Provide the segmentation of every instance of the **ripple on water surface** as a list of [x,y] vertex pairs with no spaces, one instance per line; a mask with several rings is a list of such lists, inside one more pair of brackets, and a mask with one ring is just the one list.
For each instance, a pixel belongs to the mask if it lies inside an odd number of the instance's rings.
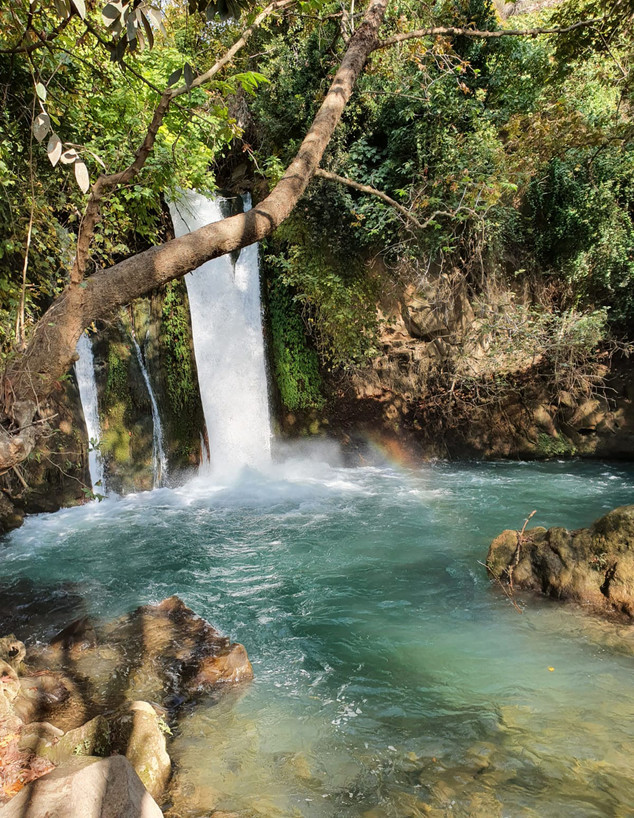
[[214,808],[238,811],[241,816],[384,817],[429,815],[571,817],[634,815],[634,700],[630,629],[596,620],[574,609],[527,596],[521,616],[490,585],[482,566],[490,540],[503,528],[518,527],[534,507],[536,525],[581,527],[616,505],[634,501],[634,469],[612,465],[574,463],[433,465],[407,473],[386,467],[347,469],[295,462],[262,474],[247,471],[232,485],[213,485],[197,479],[177,490],[163,489],[33,518],[4,540],[1,614],[6,624],[43,636],[74,615],[111,616],[173,593],[247,647],[257,676],[254,684],[205,703],[185,716],[171,751],[181,767],[176,790],[190,814]]

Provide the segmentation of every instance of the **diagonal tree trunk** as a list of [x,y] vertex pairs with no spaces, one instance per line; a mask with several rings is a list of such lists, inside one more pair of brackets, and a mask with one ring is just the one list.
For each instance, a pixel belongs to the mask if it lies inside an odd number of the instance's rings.
[[[261,203],[247,213],[225,219],[127,259],[108,269],[98,272],[77,286],[67,288],[40,319],[24,354],[7,370],[4,386],[4,403],[5,427],[0,433],[0,471],[4,471],[24,459],[33,448],[32,434],[18,446],[14,445],[18,428],[29,422],[26,407],[31,407],[31,420],[51,392],[55,384],[68,370],[75,358],[76,344],[84,328],[97,319],[110,315],[118,308],[160,285],[182,276],[209,260],[258,241],[272,233],[291,213],[314,174],[368,58],[378,43],[378,33],[390,0],[371,0],[362,23],[350,40],[347,50],[325,98],[294,159],[277,185]],[[22,412],[20,422],[15,414],[19,406]]]

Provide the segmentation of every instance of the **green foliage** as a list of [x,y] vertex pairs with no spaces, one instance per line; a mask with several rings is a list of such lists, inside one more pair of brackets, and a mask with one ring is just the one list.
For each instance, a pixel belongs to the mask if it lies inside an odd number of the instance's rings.
[[128,361],[122,357],[120,348],[113,343],[109,345],[106,369],[106,375],[105,398],[108,405],[119,402],[126,403],[129,397],[128,378]]
[[334,252],[334,246],[325,244],[319,233],[312,232],[310,220],[293,216],[278,230],[276,241],[269,244],[269,252],[265,253],[265,265],[282,284],[295,292],[294,300],[302,309],[306,328],[323,361],[330,368],[347,368],[364,363],[375,353],[375,334],[377,326],[376,304],[377,288],[362,260]]
[[321,381],[317,354],[307,341],[304,325],[293,297],[286,285],[278,278],[273,280],[268,291],[268,308],[271,337],[271,349],[274,377],[279,390],[282,403],[289,410],[313,408],[322,408],[324,401],[321,391]]
[[554,437],[545,433],[539,433],[535,451],[536,457],[546,459],[562,457],[573,457],[576,453],[576,448],[572,442],[562,436]]
[[197,378],[192,358],[190,322],[188,309],[185,299],[185,285],[181,282],[170,282],[165,289],[162,307],[160,338],[162,357],[169,401],[175,417],[185,419],[194,415],[194,407],[197,400],[198,389]]
[[543,177],[529,188],[527,200],[538,258],[547,269],[559,271],[572,286],[578,302],[582,304],[604,304],[609,306],[611,318],[624,328],[634,316],[634,150],[616,151],[608,148],[597,155],[591,163],[582,155],[570,155],[567,162],[555,158],[548,163]]

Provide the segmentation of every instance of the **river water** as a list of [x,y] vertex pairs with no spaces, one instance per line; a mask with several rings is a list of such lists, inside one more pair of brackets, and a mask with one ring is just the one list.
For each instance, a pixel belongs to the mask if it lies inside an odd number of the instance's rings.
[[505,527],[518,528],[534,508],[534,525],[582,527],[612,507],[634,501],[634,467],[574,462],[532,463],[436,464],[409,471],[384,463],[350,470],[313,458],[272,465],[266,472],[247,471],[227,486],[199,476],[177,490],[161,489],[32,518],[3,540],[3,599],[23,593],[21,613],[36,637],[51,632],[53,614],[111,616],[174,593],[247,649],[254,666],[255,682],[186,714],[172,744],[190,816],[224,808],[248,816],[387,818],[401,816],[622,817],[634,815],[634,697],[631,629],[597,620],[578,609],[529,596],[519,597],[524,612],[519,615],[488,579],[482,566],[490,540]]

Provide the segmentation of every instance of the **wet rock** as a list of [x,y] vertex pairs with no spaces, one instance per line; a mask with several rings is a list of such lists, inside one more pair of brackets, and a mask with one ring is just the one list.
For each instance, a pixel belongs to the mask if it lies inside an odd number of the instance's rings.
[[29,652],[28,658],[34,667],[60,670],[79,680],[86,699],[89,714],[93,715],[107,708],[117,708],[124,702],[143,700],[169,707],[220,684],[251,679],[253,672],[244,647],[229,640],[191,610],[178,597],[170,597],[159,604],[143,606],[113,622],[101,626],[86,619],[73,623],[52,640],[50,644]]
[[24,513],[12,503],[4,493],[0,490],[0,534],[4,533],[21,526],[24,518]]
[[19,677],[20,691],[13,704],[14,711],[26,724],[37,721],[47,721],[65,731],[80,727],[87,720],[87,707],[77,685],[67,676],[58,672],[46,670],[33,675]]
[[[516,566],[511,570],[515,587],[535,590],[555,598],[577,601],[603,613],[620,613],[634,619],[634,505],[615,509],[593,524],[590,528],[571,531],[561,528],[534,528],[525,532]],[[517,532],[506,530],[491,543],[487,559],[487,566],[494,576],[508,580],[511,572],[510,566],[515,563],[518,539]]]
[[83,725],[67,732],[60,737],[40,736],[38,741],[33,748],[37,754],[50,760],[55,764],[58,765],[74,757],[83,756],[94,756],[103,757],[109,754],[111,745],[110,740],[110,728],[107,720],[102,716],[98,716]]
[[106,759],[86,758],[73,759],[26,787],[0,810],[0,818],[23,818],[27,815],[31,818],[162,818],[162,814],[156,803],[145,789],[129,762],[123,756],[114,756]]
[[18,671],[26,655],[26,649],[24,643],[19,640],[12,634],[0,638],[0,659],[10,665],[14,670]]
[[148,791],[155,799],[159,799],[163,793],[171,773],[171,761],[166,749],[165,724],[157,714],[151,705],[143,701],[137,701],[130,704],[126,710],[118,714],[111,722],[113,747],[127,758]]
[[237,682],[253,679],[253,670],[243,644],[235,643],[223,649],[217,654],[204,657],[200,663],[197,673],[187,684],[187,690],[192,691],[197,691],[222,682]]

